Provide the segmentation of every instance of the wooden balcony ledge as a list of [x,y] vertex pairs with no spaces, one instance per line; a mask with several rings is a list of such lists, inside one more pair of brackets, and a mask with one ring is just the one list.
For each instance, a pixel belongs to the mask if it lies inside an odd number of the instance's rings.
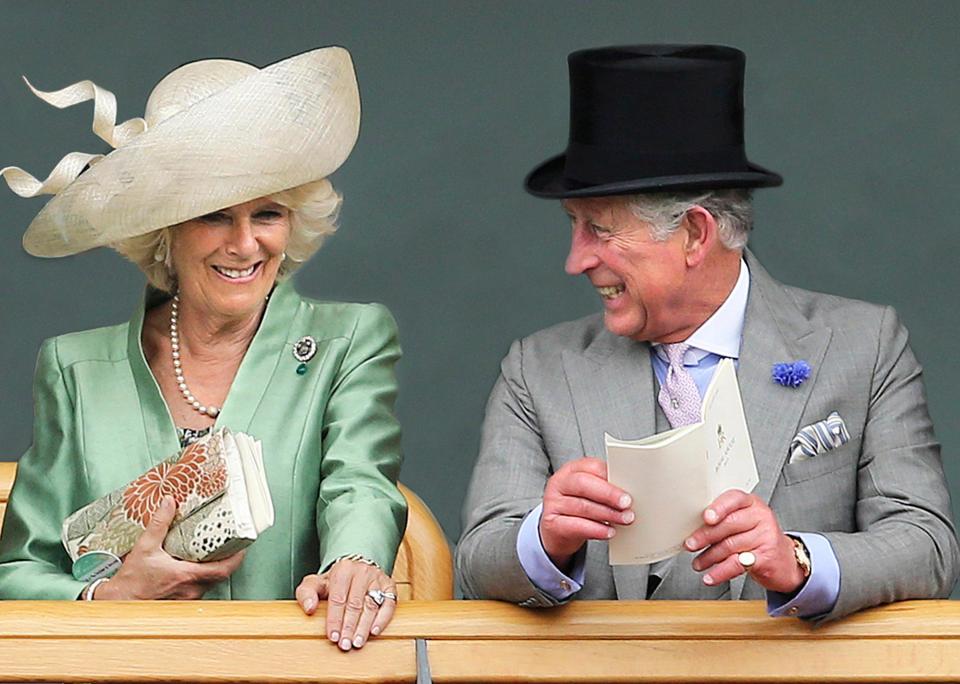
[[817,629],[797,619],[770,619],[759,602],[576,602],[555,610],[530,610],[493,601],[403,601],[389,630],[360,649],[344,654],[324,638],[324,613],[307,618],[293,602],[10,602],[0,603],[0,681],[225,682],[418,682],[438,682],[960,682],[960,604],[948,601],[912,601],[867,611]]

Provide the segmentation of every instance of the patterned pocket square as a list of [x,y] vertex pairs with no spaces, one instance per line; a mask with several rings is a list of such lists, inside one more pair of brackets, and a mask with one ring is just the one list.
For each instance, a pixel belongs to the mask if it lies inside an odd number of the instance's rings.
[[812,458],[845,444],[850,438],[846,425],[839,413],[834,411],[825,419],[804,427],[796,435],[790,445],[789,463],[795,463]]

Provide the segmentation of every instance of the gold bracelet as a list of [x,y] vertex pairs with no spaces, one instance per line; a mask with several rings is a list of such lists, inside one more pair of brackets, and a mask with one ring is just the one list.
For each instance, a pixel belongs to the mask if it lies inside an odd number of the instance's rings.
[[810,558],[808,550],[802,540],[798,537],[791,535],[787,535],[789,539],[793,542],[795,559],[802,572],[804,579],[808,579],[812,571],[812,562]]

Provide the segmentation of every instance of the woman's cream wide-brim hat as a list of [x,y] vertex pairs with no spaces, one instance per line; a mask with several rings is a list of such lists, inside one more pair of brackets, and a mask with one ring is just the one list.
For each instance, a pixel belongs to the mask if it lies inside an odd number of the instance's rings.
[[44,100],[60,108],[94,99],[94,131],[116,149],[105,156],[69,153],[42,183],[16,166],[0,170],[12,190],[25,197],[55,194],[26,229],[22,244],[29,254],[46,257],[66,256],[173,225],[230,206],[283,191],[330,175],[347,159],[359,132],[360,100],[352,61],[346,48],[326,47],[300,54],[261,69],[235,60],[201,60],[181,66],[162,79],[150,94],[143,119],[133,119],[115,126],[116,102],[112,94],[87,80],[48,94],[29,87]]

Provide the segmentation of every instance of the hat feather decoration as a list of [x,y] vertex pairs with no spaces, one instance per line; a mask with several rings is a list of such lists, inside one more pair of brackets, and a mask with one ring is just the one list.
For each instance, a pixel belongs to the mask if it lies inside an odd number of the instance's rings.
[[[133,118],[115,126],[117,108],[116,99],[113,93],[88,80],[78,82],[56,91],[38,91],[24,75],[23,81],[38,98],[59,109],[67,108],[94,99],[94,113],[92,129],[98,136],[114,148],[118,148],[135,136],[145,131],[147,126],[143,118]],[[77,178],[86,166],[91,166],[105,155],[76,152],[70,152],[61,159],[44,181],[40,181],[19,167],[11,166],[0,169],[0,174],[14,193],[26,198],[46,194],[55,195]]]

